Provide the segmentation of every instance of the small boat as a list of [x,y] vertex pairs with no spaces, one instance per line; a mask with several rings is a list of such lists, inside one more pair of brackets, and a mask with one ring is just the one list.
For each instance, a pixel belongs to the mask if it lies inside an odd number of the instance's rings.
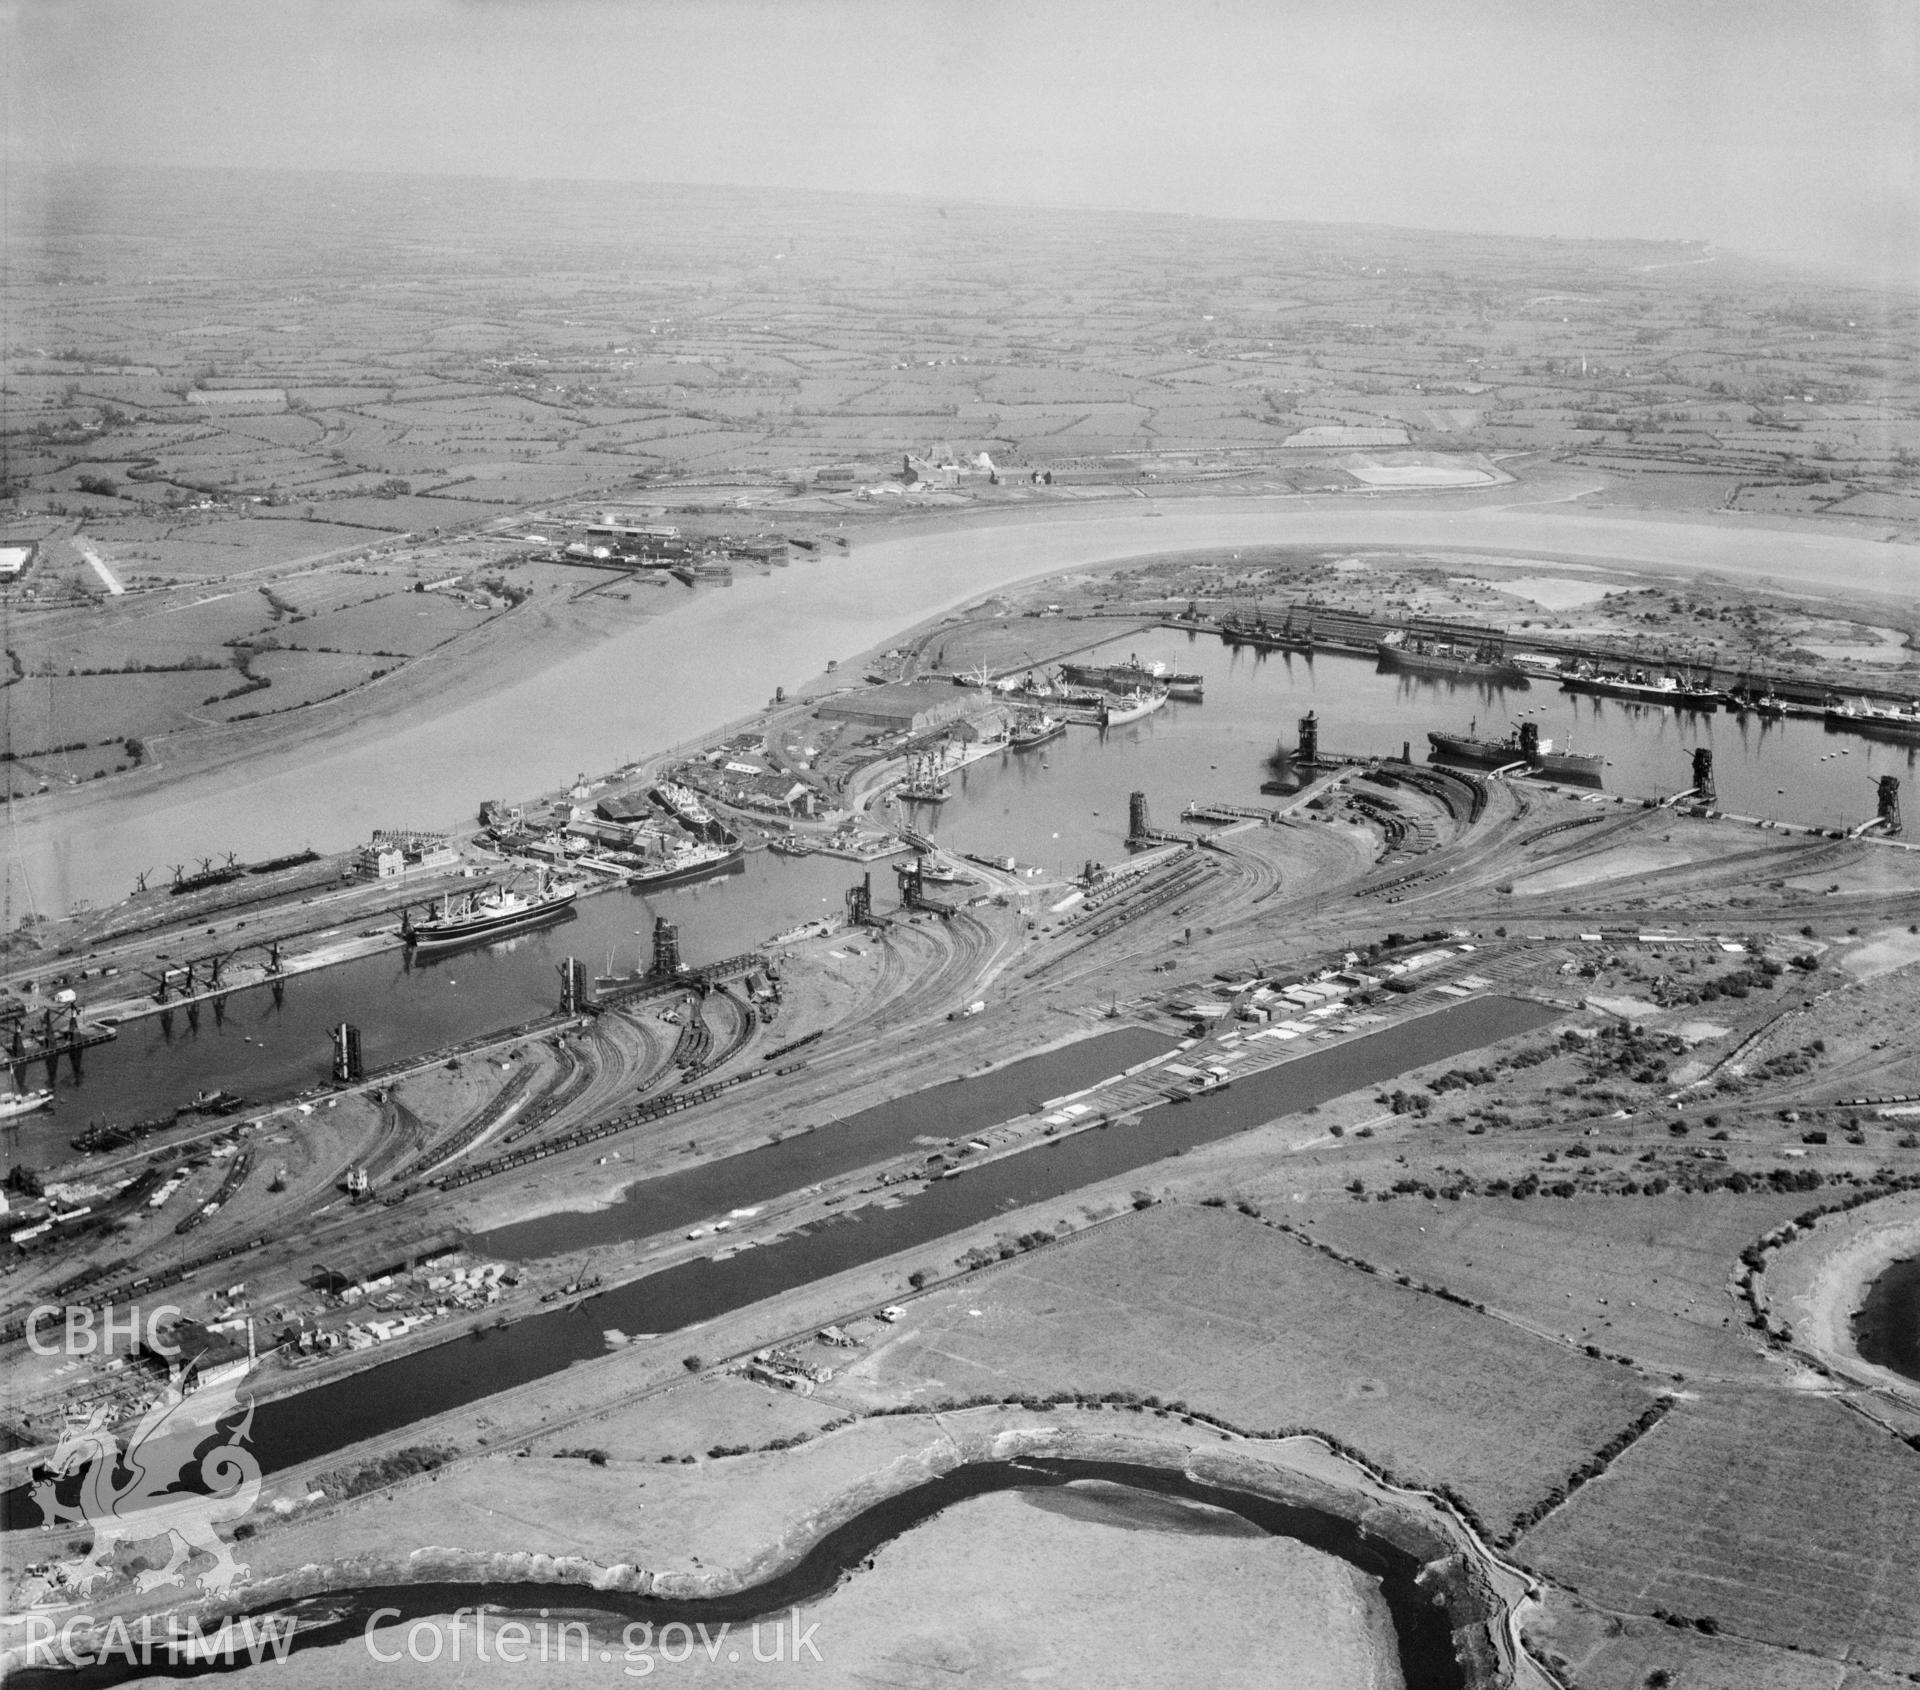
[[245,1106],[246,1098],[218,1088],[201,1090],[189,1103],[180,1106],[175,1113],[180,1116],[195,1114],[225,1116],[233,1113]]
[[55,1095],[51,1089],[0,1093],[0,1120],[10,1120],[51,1106]]

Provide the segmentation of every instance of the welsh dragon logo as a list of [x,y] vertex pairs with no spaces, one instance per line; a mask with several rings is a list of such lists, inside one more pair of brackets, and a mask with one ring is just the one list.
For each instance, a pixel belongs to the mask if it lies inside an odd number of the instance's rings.
[[[214,1529],[220,1523],[237,1520],[252,1510],[261,1490],[261,1468],[252,1452],[242,1447],[249,1438],[254,1411],[251,1399],[223,1442],[200,1454],[202,1444],[237,1414],[242,1375],[188,1392],[182,1370],[172,1370],[165,1392],[127,1437],[123,1448],[104,1406],[67,1417],[63,1431],[34,1486],[34,1498],[45,1524],[90,1526],[95,1538],[87,1556],[56,1565],[56,1585],[82,1594],[113,1571],[110,1559],[121,1544],[169,1538],[172,1556],[164,1567],[147,1569],[137,1577],[140,1591],[185,1584],[183,1572],[196,1550],[213,1557],[213,1565],[197,1575],[205,1591],[220,1593],[245,1580],[248,1571]],[[79,1474],[78,1506],[63,1502],[56,1493],[59,1483]],[[202,1489],[186,1488],[196,1468]]]

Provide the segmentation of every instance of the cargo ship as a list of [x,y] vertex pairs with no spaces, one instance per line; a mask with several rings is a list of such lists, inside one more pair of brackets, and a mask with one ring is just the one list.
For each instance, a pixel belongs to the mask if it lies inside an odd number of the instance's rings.
[[1259,650],[1275,650],[1311,654],[1314,649],[1313,623],[1309,616],[1296,628],[1294,611],[1290,608],[1283,622],[1274,624],[1258,613],[1249,618],[1231,612],[1221,619],[1218,629],[1222,642],[1230,647],[1244,645]]
[[1466,735],[1431,732],[1427,735],[1433,755],[1439,759],[1482,767],[1499,768],[1524,763],[1532,773],[1583,784],[1600,785],[1606,763],[1603,756],[1554,750],[1552,739],[1541,737],[1537,723],[1523,722],[1504,739],[1496,741],[1475,737],[1476,722]]
[[670,781],[663,780],[653,784],[652,795],[657,801],[685,826],[697,832],[712,833],[718,825],[713,815],[706,807],[700,795],[689,787]]
[[1136,721],[1160,709],[1167,701],[1167,692],[1157,689],[1150,691],[1140,691],[1108,701],[1100,709],[1100,724],[1103,729]]
[[175,1113],[178,1119],[191,1115],[206,1115],[225,1116],[236,1112],[247,1104],[243,1096],[220,1089],[201,1090],[189,1103],[178,1106]]
[[430,949],[522,929],[559,917],[571,907],[582,888],[576,881],[551,881],[543,877],[541,884],[533,893],[520,893],[505,885],[457,896],[450,894],[442,899],[437,913],[415,923],[408,912],[403,912],[402,939],[417,949]]
[[1106,693],[1122,694],[1158,687],[1164,688],[1170,697],[1193,702],[1203,702],[1204,677],[1196,673],[1175,673],[1164,663],[1144,663],[1134,654],[1124,664],[1105,666],[1071,663],[1061,664],[1061,677],[1067,685],[1093,688]]
[[1396,631],[1375,643],[1380,669],[1439,678],[1477,681],[1496,685],[1525,688],[1529,683],[1526,670],[1506,656],[1500,641],[1492,639],[1475,642]]
[[1920,744],[1920,701],[1886,707],[1877,707],[1862,699],[1853,703],[1828,707],[1823,715],[1828,728],[1904,744]]
[[1735,691],[1728,694],[1727,709],[1738,715],[1753,715],[1770,720],[1784,719],[1788,712],[1787,704],[1769,691],[1757,692],[1750,691]]
[[1619,672],[1602,671],[1585,664],[1561,678],[1563,691],[1687,709],[1708,713],[1717,712],[1724,696],[1716,690],[1688,683],[1671,673],[1651,674],[1642,668]]
[[935,804],[942,803],[951,796],[951,788],[935,759],[930,755],[916,755],[910,759],[906,779],[897,792],[901,800],[912,803]]
[[744,846],[689,842],[674,845],[663,858],[650,859],[619,852],[607,853],[609,860],[626,871],[628,889],[643,891],[687,883],[739,870],[744,862]]
[[1029,750],[1049,742],[1065,734],[1067,724],[1064,720],[1043,712],[1021,711],[1008,732],[1008,745],[1015,750]]

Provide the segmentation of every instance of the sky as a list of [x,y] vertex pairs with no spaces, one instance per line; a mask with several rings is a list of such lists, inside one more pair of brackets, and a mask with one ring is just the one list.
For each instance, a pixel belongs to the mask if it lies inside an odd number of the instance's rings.
[[1920,269],[1920,4],[1908,0],[891,0],[0,0],[5,186],[17,197],[57,163],[147,163],[722,183],[1527,234],[1680,238],[1912,284]]

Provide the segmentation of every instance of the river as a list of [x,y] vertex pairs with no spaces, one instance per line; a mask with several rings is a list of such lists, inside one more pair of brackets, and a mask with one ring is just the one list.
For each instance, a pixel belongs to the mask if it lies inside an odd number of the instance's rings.
[[[652,1673],[655,1653],[639,1645],[676,1625],[715,1633],[821,1601],[886,1543],[950,1508],[1002,1490],[1057,1491],[1066,1485],[1113,1486],[1227,1511],[1269,1535],[1284,1535],[1346,1562],[1377,1583],[1395,1632],[1400,1680],[1408,1690],[1464,1690],[1467,1679],[1455,1656],[1451,1631],[1456,1616],[1437,1602],[1421,1560],[1393,1539],[1328,1510],[1207,1483],[1179,1469],[1119,1462],[1030,1457],[1019,1461],[970,1461],[890,1496],[823,1535],[793,1566],[746,1590],[705,1598],[658,1597],[545,1582],[468,1584],[420,1582],[334,1591],[288,1604],[246,1610],[251,1615],[291,1615],[300,1622],[293,1650],[374,1643],[376,1628],[487,1606],[495,1626],[515,1614],[587,1623],[603,1662],[619,1658],[633,1677]],[[227,1668],[206,1663],[167,1668],[159,1649],[150,1668],[110,1654],[80,1672],[35,1666],[10,1674],[8,1682],[24,1690],[77,1685],[101,1687],[156,1675],[181,1676]],[[399,1658],[398,1632],[378,1636],[386,1660]],[[366,1670],[355,1652],[348,1676]],[[1069,1639],[1073,1618],[1061,1621]]]
[[1853,534],[1768,528],[1737,522],[1591,516],[1572,503],[1529,503],[1524,489],[1503,505],[1469,500],[1144,499],[994,513],[856,540],[848,557],[823,555],[692,595],[666,614],[452,708],[396,721],[340,707],[337,732],[292,756],[259,754],[190,774],[155,792],[106,781],[10,814],[10,852],[38,909],[63,911],[76,899],[117,900],[144,869],[232,851],[257,859],[310,844],[325,853],[347,847],[384,825],[464,825],[485,796],[525,796],[669,747],[763,705],[772,694],[923,619],[1025,578],[1177,551],[1238,546],[1389,546],[1500,554],[1502,561],[1587,558],[1671,573],[1712,572],[1826,592],[1839,580],[1857,592],[1906,593],[1911,550]]

